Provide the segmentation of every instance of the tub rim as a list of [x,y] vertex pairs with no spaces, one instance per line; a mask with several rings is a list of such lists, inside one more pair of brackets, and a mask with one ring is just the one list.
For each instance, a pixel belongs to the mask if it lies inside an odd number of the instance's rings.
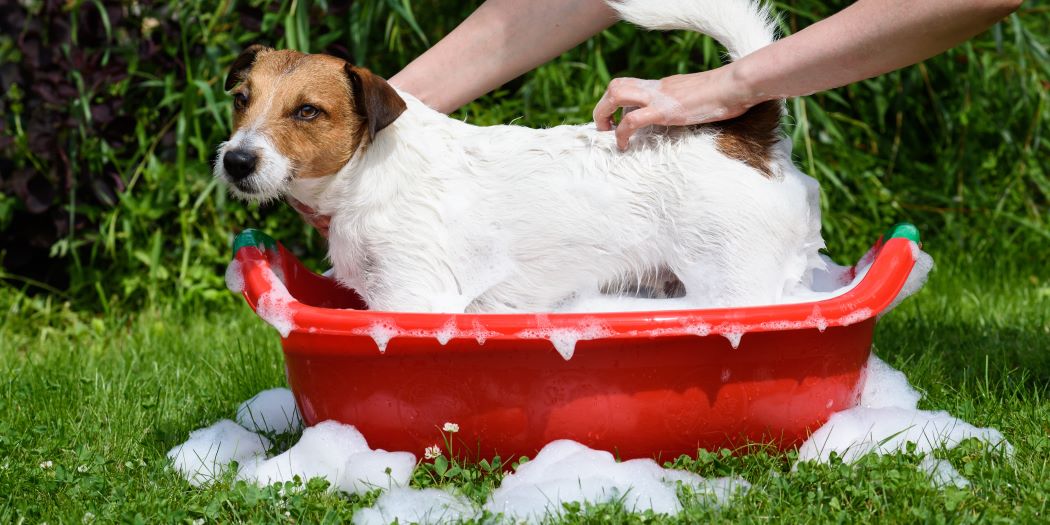
[[[850,275],[870,261],[868,272],[854,287],[840,295],[819,301],[750,307],[597,313],[450,314],[446,313],[415,313],[329,308],[308,305],[295,299],[295,289],[288,289],[290,297],[285,303],[294,326],[285,338],[317,335],[371,338],[370,332],[377,326],[393,329],[394,337],[439,339],[450,333],[446,341],[473,341],[478,349],[487,340],[548,340],[550,335],[560,330],[595,329],[594,335],[580,340],[617,340],[643,338],[716,335],[731,336],[753,332],[814,329],[849,326],[878,316],[892,304],[904,286],[916,260],[920,241],[918,230],[910,223],[900,223],[890,228],[851,269]],[[247,229],[235,237],[233,244],[235,259],[240,263],[244,284],[242,294],[257,315],[260,303],[276,283],[283,283],[272,265],[280,263],[282,275],[294,273],[300,286],[339,286],[335,281],[311,271],[277,241],[259,230]],[[346,348],[347,353],[373,354],[375,350],[351,345]]]

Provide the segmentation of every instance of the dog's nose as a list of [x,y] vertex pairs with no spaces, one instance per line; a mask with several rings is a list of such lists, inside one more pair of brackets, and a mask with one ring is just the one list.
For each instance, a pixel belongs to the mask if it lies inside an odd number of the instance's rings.
[[223,164],[226,171],[233,179],[236,182],[243,180],[254,172],[257,160],[256,154],[246,149],[234,149],[225,153],[223,160]]

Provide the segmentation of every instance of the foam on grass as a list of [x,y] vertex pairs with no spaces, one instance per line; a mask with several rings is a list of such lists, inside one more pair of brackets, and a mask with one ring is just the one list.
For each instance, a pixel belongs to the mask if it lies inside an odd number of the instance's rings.
[[991,428],[980,428],[952,416],[944,411],[930,411],[917,408],[921,395],[908,382],[904,374],[872,355],[867,366],[865,383],[858,406],[833,414],[826,423],[809,437],[799,449],[799,461],[829,462],[833,453],[847,463],[852,463],[869,454],[890,454],[907,450],[909,442],[913,444],[915,451],[926,455],[920,468],[929,473],[933,482],[938,485],[965,486],[968,482],[948,462],[934,459],[931,454],[936,449],[957,447],[964,440],[973,438],[995,447],[1003,447],[1007,454],[1012,454],[1012,447],[998,430]]
[[304,430],[301,439],[285,452],[268,459],[258,457],[243,464],[237,474],[238,478],[253,481],[260,485],[291,481],[297,476],[301,479],[324,478],[330,482],[332,489],[355,494],[363,494],[379,488],[388,488],[407,484],[415,464],[415,457],[409,452],[391,452],[370,449],[364,437],[352,426],[330,421],[326,421]]
[[[484,511],[510,522],[541,523],[561,515],[567,502],[596,505],[618,501],[627,511],[675,515],[683,509],[679,494],[691,495],[690,500],[719,506],[750,489],[750,483],[739,477],[707,479],[691,472],[664,468],[649,458],[618,462],[609,452],[594,450],[572,440],[553,440],[531,459],[506,476],[482,506],[476,505],[463,496],[435,489],[418,490],[407,487],[417,462],[414,454],[371,449],[363,435],[352,426],[327,420],[304,430],[299,441],[286,451],[269,458],[270,440],[227,419],[190,434],[190,440],[168,451],[173,467],[196,487],[213,481],[235,460],[239,465],[236,477],[262,485],[299,479],[326,478],[333,490],[362,495],[378,489],[384,491],[371,508],[360,510],[354,517],[354,524],[401,522],[432,523],[477,519]],[[954,447],[972,437],[1012,452],[1011,446],[996,429],[975,427],[944,412],[917,409],[921,394],[910,386],[904,374],[872,355],[867,365],[859,406],[836,413],[799,448],[799,461],[829,462],[833,453],[849,464],[868,454],[889,454],[907,450],[906,443],[915,443],[913,450],[926,454],[918,466],[936,487],[965,487],[970,483],[949,462],[931,455],[937,449]],[[276,425],[243,418],[242,414],[284,414],[295,405],[286,389],[271,389],[254,396],[238,408],[238,420],[254,429],[278,434],[296,430],[296,424]],[[458,426],[448,425],[448,432],[458,431]]]
[[174,468],[194,486],[207,484],[219,477],[231,462],[236,461],[240,463],[262,456],[271,446],[270,441],[262,436],[247,430],[230,420],[223,419],[208,427],[191,432],[187,441],[171,449],[167,454]]
[[680,485],[701,496],[711,496],[713,503],[723,503],[735,493],[747,490],[751,486],[741,478],[724,478],[709,480],[690,472],[662,468],[652,459],[637,459],[618,463],[609,452],[594,450],[573,441],[559,440],[548,444],[532,460],[520,465],[514,473],[505,476],[499,488],[494,491],[483,508],[494,514],[501,514],[510,521],[537,523],[561,514],[563,510],[563,503],[573,502],[597,504],[620,501],[626,510],[633,512],[653,511],[659,514],[675,515],[683,508],[676,489]]
[[515,472],[506,476],[480,508],[464,497],[436,489],[393,488],[379,497],[372,508],[360,510],[354,517],[355,525],[387,524],[396,520],[400,523],[445,523],[479,518],[483,511],[501,517],[494,522],[521,523],[543,523],[562,514],[566,503],[593,504],[620,502],[627,511],[639,513],[651,510],[657,514],[674,515],[682,510],[679,490],[691,495],[698,501],[718,506],[736,495],[744,494],[751,485],[740,477],[706,479],[692,472],[662,468],[654,460],[642,459],[619,462],[608,452],[594,450],[573,441],[559,440],[548,444],[531,460],[520,465]]
[[382,494],[372,507],[358,510],[353,517],[353,525],[386,525],[392,523],[416,523],[423,525],[460,522],[474,518],[478,515],[478,509],[466,498],[439,489],[429,488],[420,490],[401,487],[396,487]]
[[934,486],[941,487],[953,486],[959,488],[964,488],[970,485],[970,481],[960,474],[947,460],[934,458],[933,456],[927,454],[921,461],[918,468],[929,476],[930,481]]
[[304,430],[301,439],[288,450],[268,459],[267,452],[271,447],[270,441],[261,435],[250,431],[230,420],[222,420],[209,427],[192,432],[188,441],[171,449],[168,454],[174,468],[196,487],[215,481],[235,460],[239,466],[235,477],[262,485],[290,481],[296,477],[304,481],[314,478],[328,479],[331,489],[354,494],[364,494],[377,489],[386,489],[407,485],[416,463],[415,455],[407,452],[391,452],[370,449],[366,440],[353,426],[327,421]]
[[238,408],[236,415],[237,423],[249,430],[257,432],[270,432],[282,434],[298,430],[302,427],[302,420],[295,402],[292,392],[286,388],[275,388],[263,391],[241,404]]

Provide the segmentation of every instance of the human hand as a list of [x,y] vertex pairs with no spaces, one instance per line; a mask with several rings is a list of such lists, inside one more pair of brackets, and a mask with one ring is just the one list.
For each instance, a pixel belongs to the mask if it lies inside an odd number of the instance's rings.
[[291,196],[287,196],[286,201],[299,213],[303,220],[315,228],[323,237],[327,238],[329,229],[330,217],[318,214],[314,209],[308,206]]
[[[617,78],[612,80],[593,112],[594,121],[599,131],[615,130],[618,148],[622,151],[628,147],[630,137],[638,130],[651,125],[676,126],[699,124],[727,119],[743,114],[750,107],[760,101],[752,98],[729,65],[713,70],[693,74],[677,75],[658,80],[647,80],[632,78]],[[624,108],[625,112],[618,125],[614,123],[613,116],[619,108]]]

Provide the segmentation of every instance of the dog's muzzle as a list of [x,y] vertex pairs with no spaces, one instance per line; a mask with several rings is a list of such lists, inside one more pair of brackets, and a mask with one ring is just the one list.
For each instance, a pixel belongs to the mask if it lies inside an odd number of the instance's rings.
[[246,179],[254,173],[257,163],[258,155],[252,151],[247,149],[240,148],[227,151],[223,157],[223,165],[232,182],[240,188],[246,185]]

